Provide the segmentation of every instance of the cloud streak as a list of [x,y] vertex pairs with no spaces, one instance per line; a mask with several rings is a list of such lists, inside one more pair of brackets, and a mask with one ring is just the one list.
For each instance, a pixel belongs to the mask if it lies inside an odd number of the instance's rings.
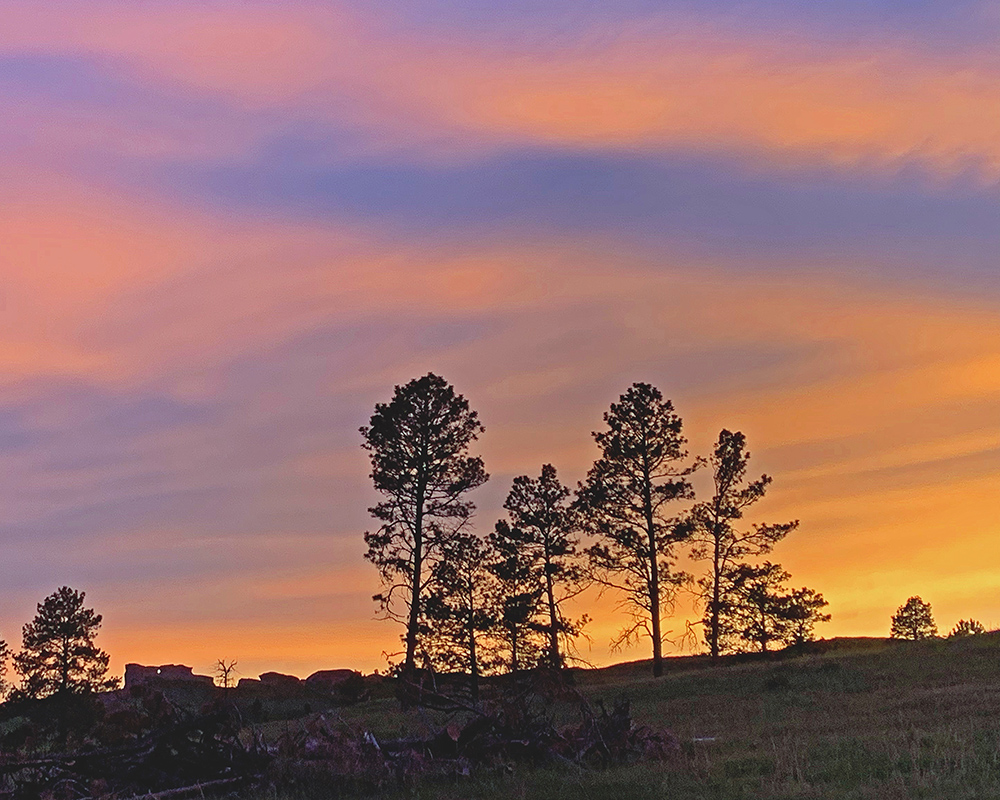
[[[25,4],[15,5],[3,48],[10,54],[47,53],[63,58],[86,58],[119,80],[155,84],[161,91],[214,100],[219,118],[279,112],[283,118],[361,130],[365,148],[444,154],[538,144],[561,148],[675,149],[690,152],[736,152],[749,162],[796,167],[818,163],[842,168],[893,171],[912,161],[946,177],[971,170],[992,183],[1000,176],[1000,71],[991,49],[938,53],[904,39],[882,45],[817,47],[807,36],[779,41],[760,32],[740,35],[696,16],[616,21],[577,31],[557,49],[488,45],[456,33],[405,37],[350,8],[299,3],[279,7],[175,4],[159,9],[92,2],[44,15]],[[273,134],[280,123],[257,118],[260,128]],[[136,145],[130,136],[115,137],[130,150]],[[237,143],[233,121],[223,129]],[[62,96],[67,90],[61,79],[55,87]]]

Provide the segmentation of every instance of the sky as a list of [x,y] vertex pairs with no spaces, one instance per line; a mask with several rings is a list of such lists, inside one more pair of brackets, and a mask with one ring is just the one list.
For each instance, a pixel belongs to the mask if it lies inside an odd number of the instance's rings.
[[[63,584],[81,589],[105,621],[99,638],[119,674],[125,662],[187,664],[207,673],[218,658],[238,659],[240,673],[386,668],[384,653],[398,650],[398,627],[375,619],[376,570],[362,558],[374,495],[358,430],[397,384],[434,370],[465,394],[487,428],[477,447],[492,478],[475,496],[478,530],[491,530],[513,477],[552,463],[571,487],[598,455],[590,435],[606,409],[634,380],[656,384],[682,415],[692,454],[707,454],[721,427],[746,432],[754,471],[775,478],[753,521],[800,520],[800,528],[773,552],[799,584],[822,591],[834,617],[820,635],[887,635],[890,614],[914,593],[931,602],[942,630],[969,616],[1000,628],[1000,7],[996,0],[618,0],[392,0],[382,3],[320,0],[4,0],[0,43],[0,636],[15,646],[38,601]],[[580,654],[594,664],[646,656],[647,645],[611,654],[607,644],[621,623],[611,598],[586,597],[593,620]],[[665,626],[675,637],[697,613],[685,598]]]

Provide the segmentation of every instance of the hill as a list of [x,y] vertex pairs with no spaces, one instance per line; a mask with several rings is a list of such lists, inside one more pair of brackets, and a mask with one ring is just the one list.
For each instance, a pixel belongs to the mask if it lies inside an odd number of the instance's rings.
[[[807,655],[780,654],[765,660],[730,658],[714,669],[703,656],[671,658],[664,678],[652,679],[647,661],[576,672],[577,687],[592,701],[629,697],[636,722],[670,728],[681,741],[682,754],[670,763],[648,763],[604,770],[518,769],[508,773],[479,774],[455,785],[426,785],[407,791],[407,796],[456,800],[463,798],[639,799],[652,798],[735,800],[739,798],[890,798],[981,799],[1000,797],[1000,633],[970,638],[911,643],[876,639],[829,640]],[[341,710],[345,719],[364,725],[377,736],[397,736],[424,730],[429,718],[415,711],[403,712],[393,698],[381,697]]]

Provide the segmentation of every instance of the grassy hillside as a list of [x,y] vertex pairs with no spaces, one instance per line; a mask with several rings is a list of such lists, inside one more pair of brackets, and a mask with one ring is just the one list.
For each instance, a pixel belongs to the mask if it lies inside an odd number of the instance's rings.
[[[642,662],[577,673],[578,688],[593,701],[628,696],[637,722],[670,728],[682,740],[683,753],[673,764],[656,763],[605,770],[517,770],[477,775],[452,785],[424,785],[405,793],[410,798],[572,798],[576,800],[664,798],[733,798],[1000,798],[1000,635],[992,634],[963,640],[912,643],[846,639],[825,644],[827,652],[769,661],[729,661],[715,669],[703,658],[671,659],[666,676],[653,680]],[[344,710],[343,715],[384,737],[420,731],[437,722],[415,712],[403,713],[391,698],[380,698]]]

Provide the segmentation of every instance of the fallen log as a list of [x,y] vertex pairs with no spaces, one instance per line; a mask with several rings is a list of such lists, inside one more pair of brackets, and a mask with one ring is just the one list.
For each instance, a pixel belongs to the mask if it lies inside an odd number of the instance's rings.
[[230,778],[203,782],[185,787],[166,790],[155,793],[148,793],[133,796],[127,800],[182,800],[189,796],[204,796],[205,789],[212,790],[244,783],[245,778]]

